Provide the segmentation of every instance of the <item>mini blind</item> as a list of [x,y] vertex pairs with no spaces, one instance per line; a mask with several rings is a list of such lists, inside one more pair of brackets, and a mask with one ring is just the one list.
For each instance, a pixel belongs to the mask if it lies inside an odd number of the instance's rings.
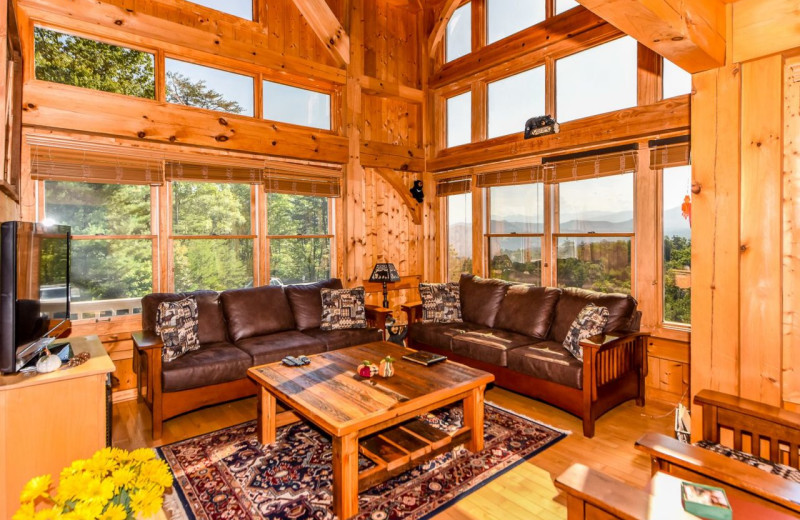
[[637,164],[636,150],[629,150],[593,155],[577,154],[555,158],[543,158],[543,174],[545,181],[551,183],[583,179],[621,174],[635,169]]
[[32,144],[31,149],[31,175],[33,180],[71,181],[97,183],[132,184],[162,184],[164,177],[163,160],[151,157],[143,156],[135,150],[127,149],[121,146],[99,145],[88,143],[76,143],[76,147],[64,147],[41,144]]
[[669,167],[684,166],[690,164],[690,147],[689,136],[681,136],[676,138],[650,141],[648,145],[650,149],[650,169],[661,169]]
[[477,186],[483,188],[525,184],[529,184],[543,181],[543,172],[540,164],[523,168],[519,168],[508,170],[478,174],[477,179]]
[[438,180],[436,186],[436,193],[437,197],[444,197],[454,195],[467,193],[471,191],[471,176],[462,176],[446,179]]
[[206,162],[201,163],[178,161],[171,161],[166,163],[166,176],[168,181],[210,182],[225,183],[241,183],[260,184],[262,180],[263,164],[253,164],[248,166],[244,164],[237,165],[229,164],[210,164]]
[[278,193],[322,197],[337,198],[341,196],[341,177],[333,175],[312,175],[307,172],[276,171],[268,168],[264,174],[264,188],[267,193]]

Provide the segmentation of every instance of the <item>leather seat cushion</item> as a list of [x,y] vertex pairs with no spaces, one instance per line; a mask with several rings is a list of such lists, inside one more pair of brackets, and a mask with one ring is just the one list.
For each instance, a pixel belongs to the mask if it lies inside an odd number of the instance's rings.
[[284,287],[285,292],[290,304],[298,330],[303,331],[320,327],[322,311],[321,293],[321,289],[325,288],[332,289],[342,289],[342,283],[340,279],[333,278],[328,280],[308,284],[288,285]]
[[245,378],[247,369],[251,366],[252,360],[250,356],[230,343],[224,342],[219,342],[208,344],[204,344],[197,350],[191,351],[172,361],[162,364],[162,386],[164,392],[172,392],[211,385],[233,381]]
[[223,342],[228,341],[225,321],[219,298],[220,294],[214,291],[195,291],[186,293],[152,293],[142,298],[142,321],[144,330],[151,331],[155,330],[155,318],[158,307],[161,302],[169,302],[182,300],[190,296],[195,296],[198,308],[198,338],[201,344]]
[[291,308],[283,288],[279,286],[263,286],[253,288],[230,290],[221,293],[222,306],[227,320],[229,337],[235,342],[247,338],[271,334],[276,332],[294,330],[295,322]]
[[311,337],[324,343],[327,351],[380,341],[383,339],[381,331],[373,328],[353,329],[347,329],[324,331],[318,328],[304,330],[303,333]]
[[459,283],[460,298],[463,321],[479,324],[489,328],[494,327],[496,317],[510,284],[501,280],[493,279],[485,279],[469,274],[462,274]]
[[539,340],[528,336],[500,329],[482,329],[482,330],[467,332],[452,338],[451,349],[454,353],[473,359],[498,366],[507,366],[507,356],[509,352],[515,349],[538,342]]
[[418,322],[410,325],[408,331],[408,337],[415,342],[445,350],[451,350],[451,339],[456,336],[467,332],[486,328],[481,325],[467,322],[457,323],[424,323]]
[[609,317],[603,332],[608,333],[618,330],[626,330],[630,325],[637,303],[635,299],[629,295],[615,293],[607,294],[575,288],[564,288],[556,305],[554,318],[549,339],[562,344],[573,322],[580,312],[589,302],[598,306],[607,308],[609,312]]
[[545,341],[536,344],[515,349],[508,353],[508,368],[517,372],[577,389],[582,389],[583,364],[574,357],[559,343],[551,341]]
[[561,289],[548,287],[537,287],[525,284],[513,284],[508,289],[497,314],[494,327],[511,331],[543,340],[547,338],[555,315],[555,308],[561,293]]
[[326,351],[325,344],[321,341],[297,331],[285,331],[267,335],[247,338],[236,342],[236,346],[249,355],[252,359],[253,366],[279,361],[284,357],[290,355],[294,356],[321,353]]

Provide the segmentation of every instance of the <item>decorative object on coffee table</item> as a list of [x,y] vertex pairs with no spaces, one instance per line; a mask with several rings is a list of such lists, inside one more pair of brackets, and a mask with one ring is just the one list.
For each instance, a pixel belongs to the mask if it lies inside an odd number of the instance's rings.
[[372,363],[368,360],[364,360],[357,368],[358,375],[365,378],[369,378],[373,376],[378,374],[378,366]]
[[395,267],[392,263],[376,263],[370,276],[368,281],[374,283],[382,283],[383,289],[383,308],[389,308],[387,283],[394,283],[400,281],[400,277]]
[[379,367],[379,376],[386,378],[391,377],[394,373],[394,369],[393,364],[395,359],[390,356],[386,356],[385,358],[381,360]]

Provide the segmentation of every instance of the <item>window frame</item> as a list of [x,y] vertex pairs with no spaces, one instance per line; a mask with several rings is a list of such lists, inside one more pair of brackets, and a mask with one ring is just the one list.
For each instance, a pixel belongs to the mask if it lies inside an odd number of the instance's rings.
[[[691,333],[692,327],[691,323],[684,323],[668,321],[665,318],[665,295],[666,287],[665,283],[664,248],[664,230],[663,225],[664,221],[663,217],[664,213],[663,196],[664,168],[652,171],[656,174],[657,182],[657,205],[656,209],[658,217],[658,222],[655,230],[657,238],[656,263],[659,291],[658,289],[655,305],[656,321],[658,325],[659,332],[671,339],[681,339],[686,333]],[[691,168],[691,164],[686,166]]]
[[[317,86],[311,86],[299,83],[291,84],[274,78],[265,74],[261,74],[256,78],[257,84],[257,100],[258,98],[257,118],[264,121],[273,121],[280,124],[290,125],[300,128],[323,132],[335,133],[337,119],[336,112],[338,112],[335,102],[335,90],[326,90]],[[323,128],[296,124],[277,120],[267,119],[264,114],[264,105],[265,101],[264,90],[264,82],[268,82],[306,91],[322,94],[328,96],[329,102],[329,128]]]
[[[475,95],[469,86],[448,93],[441,98],[443,119],[442,144],[441,149],[450,149],[468,145],[474,142],[474,135],[475,129],[473,128]],[[449,131],[449,116],[448,101],[464,94],[469,94],[470,99],[469,108],[469,118],[470,124],[469,135],[470,137],[468,142],[450,146],[448,141]]]
[[[469,192],[449,195],[444,197],[440,197],[439,211],[445,216],[441,221],[442,235],[445,239],[442,244],[442,257],[445,260],[442,262],[443,278],[446,282],[451,282],[449,275],[450,273],[449,255],[450,235],[450,198],[462,196],[464,197],[469,196],[470,215],[472,215],[474,208],[474,204],[473,197],[475,197],[474,189]],[[472,268],[471,273],[476,273],[476,265],[474,237],[475,233],[475,219],[473,217],[470,223],[470,241],[472,250],[470,256]]]

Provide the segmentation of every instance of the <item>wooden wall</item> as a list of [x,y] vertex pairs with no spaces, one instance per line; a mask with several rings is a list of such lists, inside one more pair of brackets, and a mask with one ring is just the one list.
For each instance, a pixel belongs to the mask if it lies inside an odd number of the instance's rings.
[[[7,103],[12,89],[8,82],[9,63],[7,53],[7,47],[6,43],[9,36],[9,22],[5,5],[0,10],[0,114],[2,114],[2,120],[0,120],[0,169],[6,164],[6,124],[5,119]],[[19,205],[17,201],[0,189],[0,222],[19,219]],[[2,170],[0,170],[0,178],[2,178]]]
[[[800,379],[797,373],[800,356],[800,256],[800,205],[797,198],[800,181],[797,142],[800,131],[800,34],[788,20],[798,19],[797,3],[791,0],[741,0],[727,6],[727,64],[721,68],[695,74],[692,119],[693,181],[700,191],[693,199],[691,386],[693,394],[706,387],[793,410],[800,410]],[[699,411],[693,413],[694,433],[699,434],[701,422]]]

